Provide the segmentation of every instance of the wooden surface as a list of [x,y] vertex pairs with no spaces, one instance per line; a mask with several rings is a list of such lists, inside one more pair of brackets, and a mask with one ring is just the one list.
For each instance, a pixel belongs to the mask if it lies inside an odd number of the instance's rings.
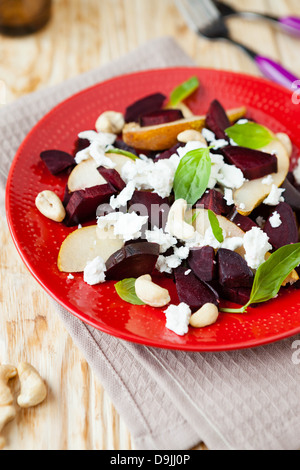
[[[6,221],[2,218],[0,222],[0,363],[16,364],[21,360],[28,361],[36,367],[46,381],[49,389],[48,398],[43,404],[35,408],[19,412],[16,419],[5,427],[3,434],[7,440],[7,450],[75,450],[134,449],[134,444],[125,425],[115,410],[106,392],[94,376],[81,353],[75,346],[59,320],[54,309],[47,296],[31,277],[18,256],[9,235]],[[23,95],[59,82],[117,58],[150,39],[166,35],[174,37],[178,43],[194,60],[196,65],[258,74],[256,67],[242,51],[224,42],[211,42],[197,37],[188,29],[171,0],[55,0],[52,20],[44,30],[35,35],[20,39],[13,39],[0,36],[0,79],[6,84],[6,101],[11,102]],[[248,21],[235,18],[230,20],[230,26],[233,36],[259,51],[281,61],[287,67],[300,77],[299,39],[290,37],[261,21]],[[229,2],[239,8],[257,10],[277,14],[300,14],[299,0],[237,0]],[[12,382],[13,390],[18,384]]]

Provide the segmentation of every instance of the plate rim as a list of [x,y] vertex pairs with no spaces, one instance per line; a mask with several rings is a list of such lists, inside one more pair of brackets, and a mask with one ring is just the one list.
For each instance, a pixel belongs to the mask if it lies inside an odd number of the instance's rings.
[[179,350],[189,352],[214,352],[235,351],[260,347],[292,337],[300,333],[300,326],[284,332],[273,334],[272,337],[260,338],[249,340],[243,340],[243,343],[234,342],[226,345],[222,344],[201,347],[201,344],[194,345],[184,344],[158,344],[157,340],[147,339],[130,332],[122,333],[114,327],[107,328],[104,324],[100,326],[89,317],[83,313],[71,307],[68,302],[57,295],[41,280],[24,252],[19,245],[10,213],[10,198],[9,189],[15,168],[19,160],[19,156],[27,142],[35,132],[38,127],[60,108],[69,102],[90,91],[104,85],[112,83],[126,77],[146,75],[167,72],[186,71],[190,70],[210,73],[223,74],[228,76],[232,75],[270,86],[288,95],[293,92],[285,88],[262,77],[234,71],[202,67],[194,66],[179,66],[156,68],[138,71],[130,72],[112,77],[82,89],[76,92],[59,102],[47,112],[35,123],[19,146],[14,156],[9,169],[5,190],[5,212],[10,234],[20,257],[32,276],[50,297],[71,314],[86,324],[104,333],[117,338],[147,347],[151,347],[159,349]]

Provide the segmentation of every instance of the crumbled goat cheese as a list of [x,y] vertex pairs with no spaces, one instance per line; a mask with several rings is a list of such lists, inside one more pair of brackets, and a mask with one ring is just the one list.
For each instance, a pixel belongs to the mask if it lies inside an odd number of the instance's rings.
[[160,245],[160,253],[164,253],[170,248],[176,245],[177,243],[177,239],[168,233],[164,232],[164,231],[161,227],[160,229],[154,225],[153,230],[147,230],[145,233],[145,237],[147,241],[152,243],[156,243]]
[[131,240],[139,238],[142,234],[141,229],[146,224],[148,220],[148,216],[139,216],[134,212],[130,213],[114,212],[98,218],[97,221],[98,228],[105,231],[109,230],[109,228],[113,227],[114,235],[117,237],[121,237],[125,242]]
[[177,152],[181,160],[188,152],[195,150],[206,148],[207,148],[205,144],[200,141],[189,141],[183,147],[179,147],[177,150]]
[[217,182],[223,186],[232,189],[238,189],[244,184],[245,180],[245,179],[241,170],[235,166],[233,165],[224,164],[220,170],[218,175],[217,178]]
[[178,305],[170,305],[165,312],[166,318],[166,328],[172,331],[178,335],[182,336],[188,333],[189,322],[191,317],[191,311],[190,307],[186,304],[182,302]]
[[108,147],[114,143],[116,139],[116,135],[108,133],[97,132],[92,130],[90,131],[85,131],[78,134],[78,138],[87,139],[91,144],[86,148],[78,152],[75,157],[75,161],[78,165],[82,161],[86,160],[91,157],[94,159],[99,166],[105,166],[109,168],[114,168],[115,166],[111,159],[106,156],[105,153]]
[[172,255],[166,256],[161,255],[159,256],[156,264],[156,268],[159,272],[163,273],[164,272],[171,273],[173,268],[174,269],[175,269],[181,265],[183,260],[187,259],[189,255],[189,247],[187,246],[183,246],[179,247],[174,247],[174,252]]
[[105,275],[106,267],[104,261],[102,257],[98,256],[91,261],[87,263],[86,268],[85,266],[83,278],[86,283],[90,285],[94,285],[105,282]]
[[256,221],[257,225],[261,228],[263,227],[266,221],[265,220],[262,216],[258,216],[256,219]]
[[133,181],[137,190],[145,190],[150,189],[163,198],[168,197],[171,193],[173,186],[174,178],[180,159],[177,154],[173,154],[169,159],[159,160],[156,162],[148,158],[144,159],[138,159],[128,162],[122,167],[121,174],[122,177],[125,182]]
[[297,184],[300,185],[300,157],[297,162],[297,164],[294,169],[293,171],[293,175]]
[[129,181],[124,189],[116,196],[111,196],[110,201],[110,206],[114,209],[115,209],[126,206],[128,201],[130,201],[132,197],[135,190],[135,185],[133,181]]
[[186,275],[186,276],[190,274],[191,273],[191,269],[187,269],[189,270],[185,271],[184,275]]
[[228,141],[224,139],[217,139],[215,134],[213,132],[206,128],[203,128],[202,131],[202,135],[209,144],[211,146],[215,149],[217,150],[224,147],[228,145]]
[[272,187],[270,192],[268,196],[263,202],[265,204],[271,206],[275,206],[279,204],[280,202],[284,202],[284,198],[282,197],[282,193],[286,190],[284,189],[279,188],[274,184],[272,184]]
[[211,172],[208,184],[208,189],[213,189],[217,183],[218,179],[218,174],[219,176],[220,171],[224,165],[224,159],[222,155],[210,153],[211,163],[212,163],[211,168]]
[[272,249],[272,246],[268,242],[269,238],[266,233],[262,231],[259,227],[253,227],[251,230],[245,233],[244,238],[245,259],[249,267],[256,270],[265,260],[265,256],[268,251]]
[[242,237],[228,237],[230,238],[225,238],[221,245],[221,248],[227,249],[233,251],[234,251],[243,246],[244,240],[244,238]]
[[234,204],[233,196],[233,192],[232,190],[228,188],[224,188],[224,198],[225,200],[227,205],[230,206]]
[[74,276],[70,273],[67,277],[67,279],[72,280],[74,279]]
[[272,215],[269,220],[270,223],[273,228],[278,228],[282,223],[282,221],[280,215],[276,210]]
[[262,181],[262,184],[265,185],[270,185],[274,182],[272,174],[269,174],[269,175],[265,177]]

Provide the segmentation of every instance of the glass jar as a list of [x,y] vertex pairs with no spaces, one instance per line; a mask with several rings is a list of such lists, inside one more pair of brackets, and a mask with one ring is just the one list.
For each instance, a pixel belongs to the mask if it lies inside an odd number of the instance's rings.
[[51,0],[0,0],[0,33],[12,36],[19,36],[29,34],[37,31],[47,24],[51,15]]

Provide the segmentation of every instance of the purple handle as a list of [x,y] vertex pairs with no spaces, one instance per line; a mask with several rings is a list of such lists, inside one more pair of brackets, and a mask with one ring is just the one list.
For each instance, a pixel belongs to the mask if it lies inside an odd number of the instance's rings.
[[255,61],[261,71],[266,77],[279,84],[289,89],[289,90],[293,90],[293,83],[299,79],[297,77],[287,70],[281,65],[269,58],[259,55],[255,57]]
[[300,19],[299,17],[295,17],[287,16],[288,17],[283,17],[278,20],[279,25],[287,32],[293,35],[300,36]]

